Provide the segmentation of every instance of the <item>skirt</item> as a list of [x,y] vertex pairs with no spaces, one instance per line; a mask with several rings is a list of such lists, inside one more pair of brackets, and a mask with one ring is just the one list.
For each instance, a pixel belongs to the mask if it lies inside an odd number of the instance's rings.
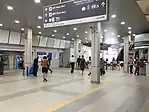
[[48,68],[46,67],[42,67],[42,73],[48,74],[46,73],[48,73]]

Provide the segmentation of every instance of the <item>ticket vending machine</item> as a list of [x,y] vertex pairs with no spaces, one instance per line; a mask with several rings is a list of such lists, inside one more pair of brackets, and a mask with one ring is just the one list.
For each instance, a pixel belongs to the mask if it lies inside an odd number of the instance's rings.
[[20,69],[20,56],[18,54],[16,57],[16,68],[17,70]]

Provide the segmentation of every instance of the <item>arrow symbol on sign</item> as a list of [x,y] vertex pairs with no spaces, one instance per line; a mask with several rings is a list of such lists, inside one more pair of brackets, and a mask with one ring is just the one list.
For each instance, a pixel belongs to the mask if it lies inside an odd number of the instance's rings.
[[103,8],[105,6],[105,2],[102,2],[101,5]]

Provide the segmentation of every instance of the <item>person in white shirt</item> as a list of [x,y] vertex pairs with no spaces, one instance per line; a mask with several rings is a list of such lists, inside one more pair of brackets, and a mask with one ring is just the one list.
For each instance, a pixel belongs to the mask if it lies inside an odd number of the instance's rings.
[[71,71],[71,73],[74,73],[75,59],[73,54],[72,57],[70,59]]

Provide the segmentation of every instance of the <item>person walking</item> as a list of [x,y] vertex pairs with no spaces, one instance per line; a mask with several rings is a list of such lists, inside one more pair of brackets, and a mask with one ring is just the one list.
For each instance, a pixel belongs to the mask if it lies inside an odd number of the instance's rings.
[[78,71],[80,68],[80,62],[81,60],[80,55],[77,59],[77,65]]
[[43,76],[43,82],[47,82],[46,75],[47,77],[48,69],[48,65],[49,67],[48,62],[48,61],[46,56],[45,55],[41,61],[42,70]]
[[74,73],[75,59],[73,54],[72,57],[70,59],[71,71],[71,73]]
[[53,70],[52,72],[52,70],[50,66],[51,66],[51,60],[52,60],[50,56],[49,55],[47,56],[48,60],[48,71],[49,69],[52,75]]
[[82,56],[82,58],[80,62],[80,68],[82,72],[82,76],[84,74],[84,70],[85,68],[86,62],[84,58],[84,56]]
[[33,76],[37,77],[38,67],[38,61],[39,57],[36,57],[34,60],[33,65],[34,69]]
[[131,74],[133,74],[133,60],[131,58],[129,61],[130,73]]
[[100,72],[102,77],[105,73],[104,67],[105,63],[105,61],[103,59],[102,57],[100,60]]
[[89,72],[88,76],[92,75],[91,74],[91,57],[89,57],[88,64]]

